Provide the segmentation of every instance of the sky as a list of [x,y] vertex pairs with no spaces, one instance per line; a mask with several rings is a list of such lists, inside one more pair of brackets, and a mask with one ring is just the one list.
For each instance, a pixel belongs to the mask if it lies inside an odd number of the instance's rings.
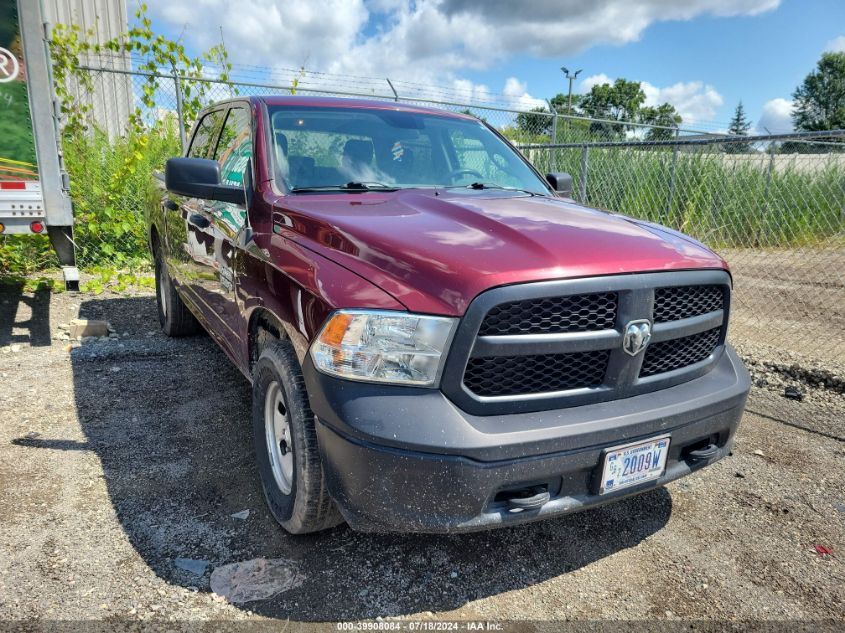
[[224,40],[237,76],[259,81],[288,84],[301,66],[307,70],[303,85],[387,92],[381,78],[389,76],[401,95],[417,94],[453,101],[491,102],[522,109],[537,106],[568,87],[560,66],[581,71],[573,91],[587,92],[591,85],[622,77],[641,82],[649,105],[670,101],[683,116],[683,128],[724,131],[740,99],[757,133],[791,131],[791,95],[825,50],[845,51],[845,0],[321,0],[147,0],[154,30],[181,40],[194,55]]

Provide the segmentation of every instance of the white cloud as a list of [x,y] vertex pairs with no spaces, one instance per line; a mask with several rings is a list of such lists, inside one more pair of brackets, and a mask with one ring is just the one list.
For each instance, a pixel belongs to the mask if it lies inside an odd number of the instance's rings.
[[240,0],[233,2],[226,0],[154,0],[149,3],[151,15],[177,28],[185,28],[184,37],[198,48],[204,50],[220,42],[221,32],[231,59],[242,64],[299,66],[305,64],[323,67],[344,56],[354,46],[360,31],[367,21],[369,14],[362,0],[322,0],[318,2],[304,2],[292,0]]
[[824,50],[828,52],[845,52],[845,35],[833,39],[829,41],[826,45]]
[[589,92],[594,85],[611,84],[615,81],[602,72],[598,74],[589,76],[581,81],[579,92],[583,94]]
[[[712,86],[699,81],[679,82],[667,87],[659,87],[643,80],[641,87],[646,96],[645,105],[654,106],[667,102],[673,105],[682,117],[684,126],[697,122],[711,120],[724,101],[719,92]],[[607,83],[612,84],[615,80],[602,73],[587,77],[581,82],[579,88],[582,93],[588,92],[593,86]]]
[[791,114],[793,106],[793,102],[782,98],[776,98],[769,101],[764,104],[762,113],[756,125],[756,133],[761,134],[767,134],[788,133],[794,130]]
[[642,88],[646,95],[645,105],[654,106],[667,102],[673,105],[682,117],[685,124],[711,120],[719,107],[723,104],[723,98],[715,88],[700,81],[692,81],[688,82],[679,82],[667,87],[659,88],[647,82],[642,82]]
[[514,77],[508,77],[506,81],[502,92],[508,99],[513,107],[522,110],[526,110],[541,107],[548,109],[548,106],[545,100],[533,97],[527,91],[527,84]]
[[[485,68],[519,53],[549,59],[576,53],[599,43],[622,45],[638,39],[646,28],[655,22],[691,19],[700,15],[726,16],[755,14],[776,8],[781,0],[687,0],[681,3],[664,0],[484,0],[316,0],[149,0],[151,17],[169,24],[177,33],[184,27],[185,42],[203,50],[219,42],[221,30],[233,63],[294,69],[300,67],[347,76],[384,76],[427,84],[447,85],[459,78],[460,71]],[[524,86],[506,83],[507,97],[517,103],[537,103]],[[482,85],[465,89],[484,92]]]

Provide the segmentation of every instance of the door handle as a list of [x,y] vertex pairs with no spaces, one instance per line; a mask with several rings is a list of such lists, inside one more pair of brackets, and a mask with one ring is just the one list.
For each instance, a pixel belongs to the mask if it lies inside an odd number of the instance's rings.
[[188,218],[188,222],[198,228],[202,229],[207,228],[210,224],[209,219],[204,216],[200,214],[191,214]]
[[179,207],[176,203],[169,199],[165,199],[163,202],[164,207],[169,210],[172,211],[177,211]]

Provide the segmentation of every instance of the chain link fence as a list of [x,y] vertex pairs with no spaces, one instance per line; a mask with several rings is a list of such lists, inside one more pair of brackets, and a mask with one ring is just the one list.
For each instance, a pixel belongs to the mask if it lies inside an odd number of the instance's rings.
[[[512,141],[541,172],[564,171],[573,177],[573,199],[586,205],[666,225],[709,245],[731,262],[735,282],[731,337],[746,354],[766,359],[787,373],[792,365],[820,363],[841,377],[845,374],[845,256],[845,131],[732,138],[690,130],[503,108],[484,103],[457,103],[395,93],[387,81],[384,92],[298,88],[296,94],[380,98],[470,113],[496,128]],[[179,78],[166,72],[157,78],[156,107],[139,110],[148,132],[144,163],[131,173],[118,169],[134,147],[122,133],[130,111],[139,106],[147,74],[91,67],[97,110],[106,119],[93,121],[91,137],[100,139],[69,160],[76,210],[79,259],[82,266],[105,262],[136,263],[147,257],[141,205],[150,172],[181,149],[180,128],[189,134],[191,122],[183,117]],[[203,80],[203,101],[209,103],[238,95],[290,94],[291,86],[209,80]],[[109,201],[111,216],[103,217],[97,193],[109,188],[116,176],[126,179],[121,199]],[[132,94],[135,102],[126,107],[126,94]]]

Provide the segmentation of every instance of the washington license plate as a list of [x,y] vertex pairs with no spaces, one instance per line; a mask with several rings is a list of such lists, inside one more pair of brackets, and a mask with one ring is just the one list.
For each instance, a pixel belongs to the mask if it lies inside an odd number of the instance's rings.
[[669,435],[644,441],[611,448],[605,451],[603,470],[599,494],[604,494],[659,478],[664,473],[670,440]]

